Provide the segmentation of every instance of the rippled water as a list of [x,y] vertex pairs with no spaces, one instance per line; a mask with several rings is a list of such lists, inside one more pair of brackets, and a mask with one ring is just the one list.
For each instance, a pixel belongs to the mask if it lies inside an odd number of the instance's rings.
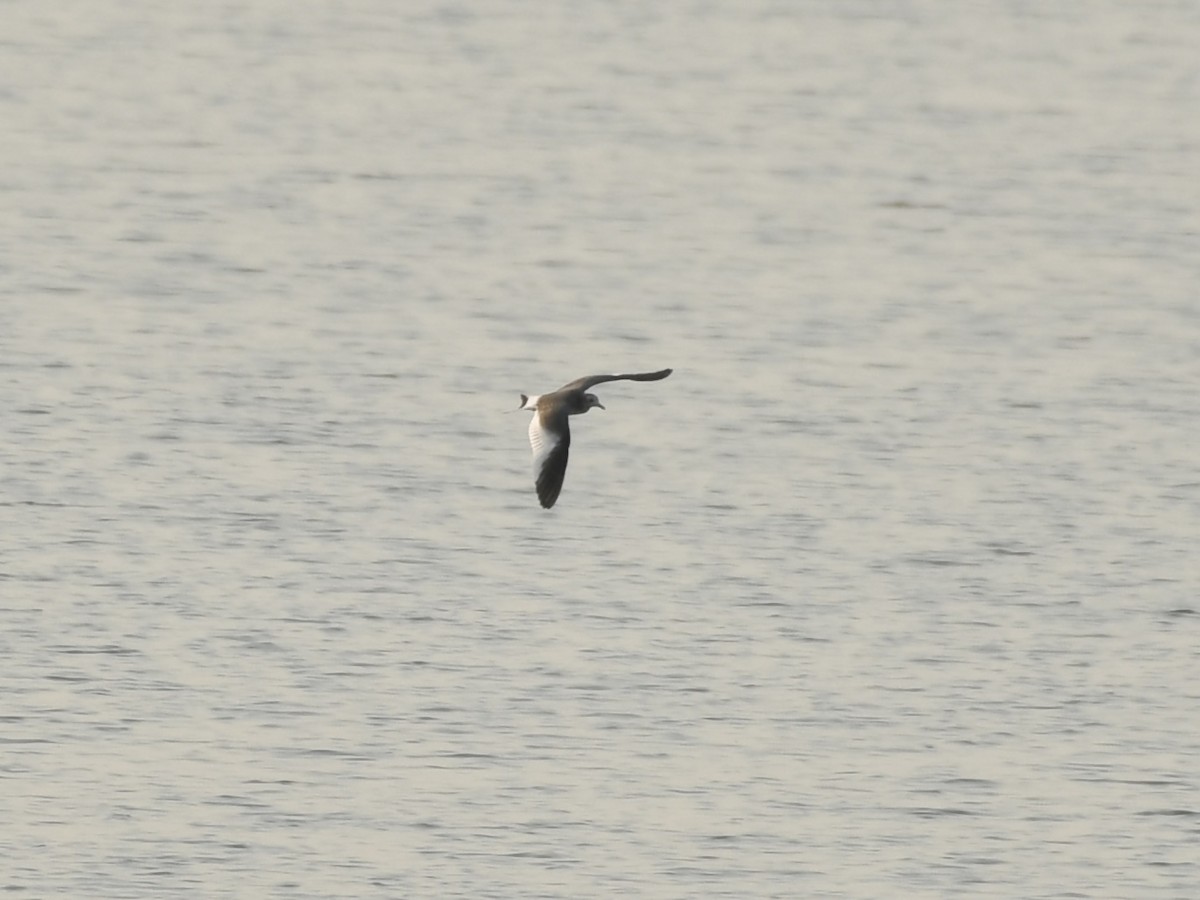
[[[1024,3],[566,4],[548,11],[490,0],[466,6],[371,2],[192,6],[71,2],[6,10],[0,185],[9,227],[0,234],[0,684],[0,883],[12,896],[563,897],[1193,897],[1200,886],[1199,600],[1200,442],[1199,66],[1200,16],[1192,3],[1089,3],[1070,11]],[[596,388],[608,409],[575,420],[571,468],[555,510],[537,507],[518,399],[587,373],[667,367],[667,381]]]

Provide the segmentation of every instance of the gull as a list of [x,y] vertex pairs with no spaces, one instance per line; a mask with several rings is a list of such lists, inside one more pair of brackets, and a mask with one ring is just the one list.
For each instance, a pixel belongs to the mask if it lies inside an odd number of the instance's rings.
[[534,413],[529,428],[529,438],[533,454],[533,468],[538,498],[542,506],[547,509],[553,507],[561,491],[567,465],[570,442],[569,416],[583,414],[593,407],[605,408],[594,394],[588,393],[587,389],[601,383],[623,380],[640,381],[656,381],[666,378],[673,370],[668,368],[656,372],[627,374],[609,374],[586,376],[572,381],[551,393],[532,396],[521,394],[520,410],[529,410]]

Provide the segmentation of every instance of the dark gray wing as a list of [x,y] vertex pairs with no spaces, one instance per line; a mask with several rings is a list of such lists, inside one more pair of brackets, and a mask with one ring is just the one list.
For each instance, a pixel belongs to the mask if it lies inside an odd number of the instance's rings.
[[554,505],[561,491],[567,466],[570,438],[570,433],[564,417],[562,430],[557,436],[557,440],[541,458],[535,481],[538,498],[542,506],[548,510]]
[[593,386],[602,383],[621,380],[644,381],[654,381],[663,379],[672,373],[672,369],[668,368],[659,371],[647,373],[619,374],[586,376],[575,380],[561,387],[558,392],[565,392],[578,390],[584,391]]

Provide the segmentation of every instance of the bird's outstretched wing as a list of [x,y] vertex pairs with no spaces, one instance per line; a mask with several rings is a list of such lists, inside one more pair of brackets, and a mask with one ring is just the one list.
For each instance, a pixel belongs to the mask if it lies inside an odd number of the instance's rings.
[[647,373],[619,374],[606,374],[586,376],[575,380],[565,385],[558,390],[562,392],[578,390],[586,390],[595,385],[607,382],[622,380],[645,381],[654,381],[663,379],[672,373],[672,369],[668,368],[659,371]]
[[529,428],[529,437],[533,455],[533,468],[538,498],[543,507],[549,509],[554,505],[561,491],[566,471],[570,441],[570,434],[567,416],[562,414],[547,426],[543,424],[540,411],[534,411]]

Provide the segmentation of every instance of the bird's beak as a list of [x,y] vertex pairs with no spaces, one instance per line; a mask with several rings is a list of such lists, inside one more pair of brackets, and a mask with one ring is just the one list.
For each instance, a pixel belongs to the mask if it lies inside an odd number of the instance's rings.
[[597,406],[602,409],[606,409],[598,400],[597,402]]

